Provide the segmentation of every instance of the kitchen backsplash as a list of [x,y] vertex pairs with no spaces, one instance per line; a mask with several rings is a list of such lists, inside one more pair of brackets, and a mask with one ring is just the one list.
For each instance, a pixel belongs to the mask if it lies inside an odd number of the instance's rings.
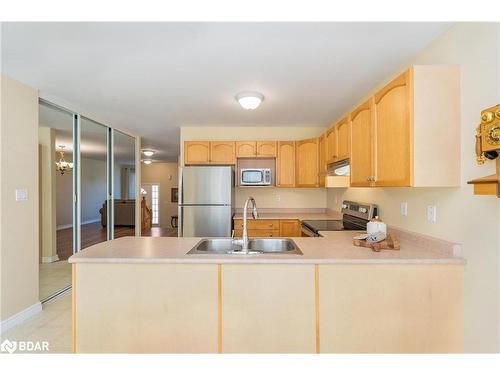
[[235,191],[235,203],[237,208],[242,207],[245,201],[248,196],[254,196],[258,207],[267,208],[327,208],[327,189],[320,188],[316,189],[292,188],[258,187],[238,187]]

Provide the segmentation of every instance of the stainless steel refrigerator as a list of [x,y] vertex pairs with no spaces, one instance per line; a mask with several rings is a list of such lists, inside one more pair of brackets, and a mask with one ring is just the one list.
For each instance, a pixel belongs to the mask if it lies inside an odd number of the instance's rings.
[[178,237],[230,237],[232,230],[232,220],[234,212],[234,168],[230,166],[194,166],[179,168],[179,195],[178,218]]

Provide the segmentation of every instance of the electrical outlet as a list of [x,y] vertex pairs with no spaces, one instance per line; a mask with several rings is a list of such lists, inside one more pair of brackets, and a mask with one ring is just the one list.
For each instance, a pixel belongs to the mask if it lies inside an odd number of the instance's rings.
[[280,194],[276,194],[276,201],[279,202],[281,201],[281,197]]
[[437,209],[435,205],[431,205],[427,206],[427,221],[432,223],[436,223],[437,219]]
[[408,206],[407,202],[401,202],[400,205],[400,214],[403,216],[407,216],[408,214]]

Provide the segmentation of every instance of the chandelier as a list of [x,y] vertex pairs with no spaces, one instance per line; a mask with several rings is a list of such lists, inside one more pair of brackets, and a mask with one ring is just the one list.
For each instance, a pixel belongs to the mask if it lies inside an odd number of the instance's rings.
[[64,152],[65,146],[60,145],[62,146],[59,146],[61,150],[59,151],[60,155],[60,157],[59,161],[56,161],[56,170],[60,172],[62,176],[64,173],[68,171],[72,171],[73,167],[73,163],[65,161],[64,156]]

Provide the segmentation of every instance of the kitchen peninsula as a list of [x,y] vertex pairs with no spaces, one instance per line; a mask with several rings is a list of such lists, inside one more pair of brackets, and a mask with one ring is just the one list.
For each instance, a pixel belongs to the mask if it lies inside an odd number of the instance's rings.
[[398,230],[402,251],[384,251],[377,253],[351,245],[353,232],[322,232],[318,238],[293,238],[304,255],[267,254],[255,255],[186,255],[201,238],[167,238],[126,237],[93,246],[69,258],[73,268],[73,350],[78,353],[146,352],[166,353],[274,353],[457,352],[463,352],[463,279],[464,259],[459,256],[459,245]]

